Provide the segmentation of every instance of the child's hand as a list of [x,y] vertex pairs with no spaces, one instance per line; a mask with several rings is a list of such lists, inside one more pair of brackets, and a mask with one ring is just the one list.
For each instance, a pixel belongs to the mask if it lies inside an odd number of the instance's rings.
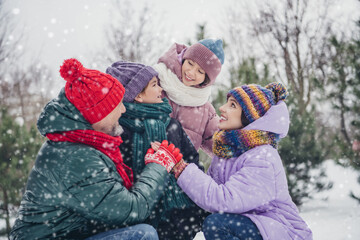
[[152,163],[156,163],[161,165],[165,167],[168,172],[170,172],[173,167],[181,160],[183,156],[178,148],[175,148],[174,144],[169,145],[167,140],[164,140],[161,144],[158,151],[154,152],[153,148],[149,148],[145,156],[145,164]]
[[151,148],[154,149],[155,153],[159,148],[161,144],[159,143],[161,142],[154,141],[156,142],[151,142]]

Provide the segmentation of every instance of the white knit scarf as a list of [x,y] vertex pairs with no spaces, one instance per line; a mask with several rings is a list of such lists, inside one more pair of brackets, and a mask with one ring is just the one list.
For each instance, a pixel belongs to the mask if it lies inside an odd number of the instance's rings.
[[170,99],[177,104],[183,106],[189,106],[193,107],[200,106],[204,105],[209,99],[211,94],[211,86],[203,87],[205,88],[200,88],[190,87],[183,84],[181,80],[178,79],[177,75],[167,68],[164,63],[158,63],[152,67],[159,73],[160,84],[161,86],[167,94]]

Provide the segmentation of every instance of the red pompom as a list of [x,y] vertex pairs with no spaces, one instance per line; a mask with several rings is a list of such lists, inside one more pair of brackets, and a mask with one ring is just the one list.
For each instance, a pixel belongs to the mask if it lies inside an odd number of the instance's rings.
[[72,82],[76,80],[81,80],[81,77],[84,66],[76,59],[72,58],[64,61],[63,65],[60,68],[60,74],[66,81],[71,82]]

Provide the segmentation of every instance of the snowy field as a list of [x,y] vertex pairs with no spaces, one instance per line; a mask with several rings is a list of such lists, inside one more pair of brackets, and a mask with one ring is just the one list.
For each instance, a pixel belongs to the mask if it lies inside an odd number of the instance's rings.
[[[325,164],[328,176],[334,183],[333,188],[329,191],[317,195],[315,200],[313,200],[304,205],[301,210],[301,215],[312,229],[314,236],[314,240],[347,240],[351,239],[356,240],[360,240],[360,205],[353,199],[348,196],[351,189],[357,196],[360,196],[360,186],[357,182],[358,173],[348,168],[345,169],[335,164],[331,161],[327,161]],[[321,201],[320,198],[328,198],[328,201]]]
[[[301,215],[307,223],[313,232],[314,240],[360,240],[360,205],[348,195],[351,189],[355,194],[360,195],[360,186],[356,181],[358,174],[350,168],[344,168],[335,164],[331,161],[327,161],[324,163],[327,170],[328,177],[335,183],[332,189],[326,192],[320,193],[313,197],[315,198],[301,207]],[[200,231],[193,240],[204,240],[203,234]],[[1,221],[0,226],[2,229],[5,225],[5,222]],[[0,240],[7,239],[6,237],[0,237]],[[328,199],[325,201],[321,199]]]

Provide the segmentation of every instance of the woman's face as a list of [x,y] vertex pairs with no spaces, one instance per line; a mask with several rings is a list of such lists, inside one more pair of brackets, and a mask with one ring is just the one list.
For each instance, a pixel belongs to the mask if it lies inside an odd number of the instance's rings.
[[185,60],[182,66],[182,82],[187,86],[196,86],[204,82],[205,78],[205,71],[195,62],[189,59],[185,59]]
[[219,128],[222,130],[232,130],[239,129],[243,127],[241,121],[242,109],[239,104],[235,99],[234,97],[230,96],[227,101],[228,102],[219,108],[219,109],[221,113]]
[[157,77],[153,77],[145,88],[145,89],[143,92],[139,93],[135,100],[140,103],[151,103],[149,104],[156,103],[162,103],[162,91],[163,89],[159,86]]

